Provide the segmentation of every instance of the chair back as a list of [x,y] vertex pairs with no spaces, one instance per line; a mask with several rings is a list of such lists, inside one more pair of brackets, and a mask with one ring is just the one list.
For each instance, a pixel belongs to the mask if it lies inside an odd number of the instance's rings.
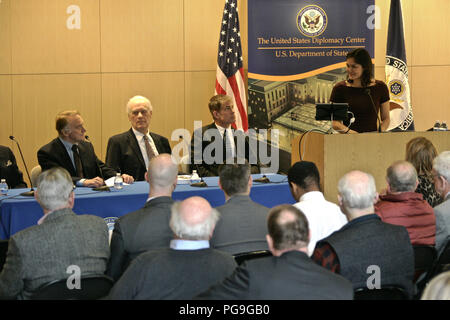
[[436,261],[436,262],[433,267],[429,277],[426,278],[430,279],[436,276],[441,273],[450,270],[450,241],[447,241],[447,242],[444,249],[439,256]]
[[431,270],[436,260],[437,254],[436,250],[434,246],[420,245],[413,246],[415,258],[415,266],[414,283],[419,279],[419,277],[423,279]]
[[36,187],[37,181],[38,176],[39,176],[42,171],[42,170],[40,165],[36,165],[38,166],[33,167],[30,173],[30,177],[31,181],[30,182],[32,185],[32,187]]
[[0,240],[0,272],[2,271],[4,264],[6,260],[7,252],[8,250],[9,240]]
[[354,300],[409,300],[409,296],[403,288],[395,286],[383,286],[382,288],[378,289],[359,288],[354,291]]
[[254,251],[242,253],[237,254],[233,255],[237,264],[239,265],[243,263],[245,261],[251,260],[264,257],[272,256],[272,253],[268,250],[261,250],[257,251]]
[[105,275],[92,276],[82,277],[80,281],[80,288],[69,289],[67,285],[67,279],[58,280],[45,284],[35,291],[31,298],[33,300],[96,300],[107,296],[114,283],[113,279]]

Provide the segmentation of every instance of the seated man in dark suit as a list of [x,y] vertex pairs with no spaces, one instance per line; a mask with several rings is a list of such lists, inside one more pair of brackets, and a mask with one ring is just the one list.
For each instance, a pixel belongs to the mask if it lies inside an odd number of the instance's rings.
[[207,200],[200,197],[192,197],[173,205],[170,222],[170,226],[176,238],[170,242],[170,247],[158,250],[151,250],[137,257],[110,291],[109,299],[130,300],[152,299],[159,300],[191,299],[212,285],[221,281],[232,273],[236,267],[235,259],[229,254],[210,248],[209,241],[219,216],[218,212],[210,206]]
[[250,166],[246,160],[244,164],[225,164],[220,166],[219,173],[219,186],[225,194],[226,203],[216,209],[221,213],[221,217],[215,229],[211,242],[213,248],[235,254],[259,250],[268,250],[265,238],[267,231],[266,223],[269,210],[270,209],[251,200],[249,196],[252,185],[252,178],[250,172]]
[[144,176],[147,171],[149,160],[155,156],[164,153],[171,153],[171,148],[167,139],[164,137],[149,131],[149,127],[153,109],[151,103],[147,98],[140,96],[134,96],[127,102],[127,112],[131,127],[128,131],[111,137],[108,142],[105,164],[119,172],[133,176],[135,181],[144,181]]
[[10,189],[11,188],[26,188],[28,185],[24,182],[22,172],[18,168],[15,157],[11,149],[5,146],[0,146],[0,179],[5,179]]
[[312,259],[322,266],[345,277],[352,282],[354,289],[365,288],[372,289],[388,285],[401,287],[411,296],[414,292],[413,280],[414,272],[414,253],[406,227],[385,223],[375,214],[374,205],[378,198],[374,178],[369,174],[359,171],[351,171],[340,179],[338,185],[338,201],[342,211],[347,217],[349,222],[339,230],[334,232],[328,237],[317,242]]
[[329,299],[337,300],[342,299],[350,300],[354,297],[351,282],[315,264],[307,255],[307,249],[309,238],[309,232],[307,219],[299,209],[290,205],[280,205],[270,210],[267,225],[269,233],[267,237],[268,246],[273,256],[250,260],[242,263],[233,274],[221,283],[214,286],[197,297],[197,299],[232,300],[273,300],[280,299],[285,300],[304,299],[313,300],[318,299],[322,300]]
[[[74,184],[81,187],[99,187],[104,185],[104,180],[116,175],[116,171],[104,165],[104,163],[98,159],[91,144],[85,140],[85,133],[84,122],[78,111],[65,111],[58,114],[56,118],[56,129],[59,136],[47,144],[40,148],[37,154],[39,164],[44,171],[57,166],[63,167],[71,174]],[[121,174],[125,183],[131,183],[135,180],[127,174]]]
[[257,159],[256,150],[251,150],[249,140],[242,130],[237,130],[231,129],[236,120],[233,102],[231,97],[224,95],[215,95],[210,100],[208,106],[214,121],[212,124],[205,126],[200,129],[195,130],[191,142],[191,170],[198,170],[199,176],[218,176],[218,171],[219,165],[225,163],[225,159],[240,158],[245,158],[252,166],[251,173],[260,173],[259,164]]
[[162,154],[153,158],[150,162],[148,172],[145,176],[149,184],[149,196],[143,208],[125,215],[116,220],[111,240],[111,256],[108,266],[107,274],[116,280],[121,276],[132,260],[144,251],[161,247],[168,247],[172,236],[172,232],[169,227],[170,212],[170,208],[173,203],[172,194],[177,184],[178,165],[173,162],[172,157],[168,154]]
[[74,272],[67,267],[78,266],[82,277],[92,275],[100,275],[104,274],[109,256],[108,228],[104,220],[96,216],[90,215],[77,215],[72,210],[74,203],[73,183],[70,175],[64,168],[56,167],[40,173],[34,195],[45,215],[38,221],[38,225],[27,228],[13,235],[10,239],[5,265],[0,275],[0,298],[13,298],[28,299],[37,288],[52,281],[66,279]]

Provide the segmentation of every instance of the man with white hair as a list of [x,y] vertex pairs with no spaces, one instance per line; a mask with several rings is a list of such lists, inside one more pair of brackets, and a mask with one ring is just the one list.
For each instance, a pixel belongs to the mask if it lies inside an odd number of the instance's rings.
[[443,202],[434,208],[436,219],[436,249],[439,255],[441,253],[450,239],[450,167],[450,151],[445,151],[433,160],[433,170],[432,170],[434,182],[436,190],[443,198]]
[[210,248],[209,241],[219,217],[218,211],[210,206],[206,199],[199,197],[190,197],[181,202],[175,203],[172,207],[171,217],[169,225],[175,237],[170,243],[170,247],[149,251],[137,257],[111,290],[108,298],[116,300],[140,300],[144,299],[159,300],[189,300],[212,285],[221,281],[232,273],[236,267],[235,259],[229,254]]
[[10,239],[6,261],[0,276],[0,298],[11,298],[28,299],[36,289],[49,282],[68,278],[70,274],[68,267],[73,266],[78,266],[81,272],[81,276],[104,274],[109,256],[108,228],[103,219],[92,215],[78,215],[73,212],[74,198],[73,185],[70,174],[64,168],[56,167],[41,173],[38,179],[35,197],[43,210],[44,216],[38,221],[38,225],[30,227],[15,234]]
[[380,287],[386,285],[401,286],[411,297],[414,292],[413,280],[414,272],[414,252],[405,227],[384,223],[374,212],[374,204],[378,198],[374,179],[372,175],[359,171],[351,171],[343,176],[338,182],[338,201],[342,211],[347,217],[349,222],[340,229],[317,243],[312,259],[322,266],[332,271],[340,274],[352,282],[354,289]]
[[171,153],[171,148],[168,141],[165,137],[149,131],[150,121],[152,117],[153,108],[150,102],[146,97],[140,96],[133,96],[128,102],[126,108],[127,113],[131,126],[129,130],[120,134],[110,137],[107,147],[106,160],[106,164],[117,171],[123,173],[133,176],[136,181],[143,181],[150,160],[157,155],[164,153]]
[[395,161],[387,170],[386,178],[387,182],[387,193],[384,195],[380,195],[380,201],[375,204],[375,212],[384,222],[404,226],[407,228],[412,245],[426,245],[435,246],[436,223],[435,215],[433,209],[424,198],[422,194],[415,191],[419,183],[416,169],[409,161]]
[[148,198],[143,208],[125,215],[116,220],[111,240],[111,257],[108,263],[107,274],[116,280],[120,277],[133,259],[145,251],[162,247],[168,247],[169,243],[172,238],[172,233],[169,227],[170,209],[173,203],[172,194],[176,187],[177,183],[178,167],[169,154],[162,154],[155,157],[151,160],[145,177],[149,184],[149,193]]

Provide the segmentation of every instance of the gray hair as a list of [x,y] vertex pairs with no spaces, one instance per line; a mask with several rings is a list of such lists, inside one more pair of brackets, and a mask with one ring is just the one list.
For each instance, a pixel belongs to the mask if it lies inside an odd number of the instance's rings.
[[70,174],[66,169],[59,167],[54,167],[41,173],[38,178],[37,185],[37,199],[42,208],[47,210],[52,211],[65,207],[69,202],[69,198],[73,190],[73,183]]
[[230,196],[237,194],[246,193],[248,190],[248,186],[249,180],[251,173],[251,169],[250,165],[245,158],[243,165],[238,162],[230,164],[228,160],[226,164],[219,165],[219,179],[222,187],[226,194]]
[[338,189],[339,193],[342,198],[342,201],[345,207],[351,209],[366,209],[373,206],[374,201],[376,194],[376,187],[374,177],[370,174],[364,172],[358,171],[353,171],[346,174],[339,180],[338,185]]
[[433,168],[437,173],[438,175],[444,177],[449,183],[450,181],[450,151],[445,151],[441,153],[434,159],[433,164]]
[[387,174],[386,178],[392,192],[408,192],[415,191],[417,182],[418,181],[417,172],[413,165],[407,161],[395,161],[387,170]]
[[190,240],[208,240],[213,231],[216,224],[220,217],[220,213],[214,208],[210,208],[210,211],[206,219],[202,221],[192,225],[188,224],[182,217],[181,202],[177,202],[172,205],[171,210],[171,217],[169,225],[175,235],[181,239]]
[[136,105],[137,104],[144,104],[147,108],[148,110],[152,112],[152,106],[150,100],[147,98],[146,97],[137,95],[129,99],[129,100],[126,106],[126,111],[128,115],[131,111],[132,106]]

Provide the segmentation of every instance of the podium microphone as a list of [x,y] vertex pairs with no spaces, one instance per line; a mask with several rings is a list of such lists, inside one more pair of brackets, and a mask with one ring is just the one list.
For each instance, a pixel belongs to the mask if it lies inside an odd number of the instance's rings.
[[365,91],[368,96],[369,96],[371,103],[371,104],[375,113],[376,113],[378,125],[378,132],[381,133],[381,120],[379,115],[377,111],[373,100],[371,95],[370,90],[369,88],[365,88]]
[[30,191],[24,192],[19,195],[24,196],[34,196],[34,187],[33,189],[32,181],[30,177],[29,172],[27,168],[26,163],[23,156],[20,146],[20,145],[13,135],[12,137],[12,135],[8,137],[17,144],[22,160],[28,177],[30,182],[31,187]]

